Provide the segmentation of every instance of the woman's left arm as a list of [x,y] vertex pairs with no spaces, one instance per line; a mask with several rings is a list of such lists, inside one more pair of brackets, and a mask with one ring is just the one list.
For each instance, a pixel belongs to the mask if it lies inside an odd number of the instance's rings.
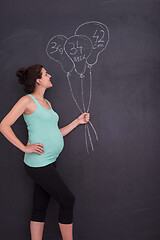
[[60,128],[60,129],[62,136],[65,136],[75,128],[79,125],[82,124],[84,124],[88,122],[90,117],[90,114],[85,112],[85,113],[82,114],[77,118],[69,124],[66,126],[62,128]]

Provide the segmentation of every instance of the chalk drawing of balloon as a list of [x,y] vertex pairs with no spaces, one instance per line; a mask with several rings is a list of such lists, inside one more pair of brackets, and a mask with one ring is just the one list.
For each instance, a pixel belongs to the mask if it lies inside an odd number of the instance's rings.
[[47,45],[46,50],[47,55],[52,59],[60,64],[62,68],[65,73],[70,73],[73,69],[73,63],[70,58],[69,58],[64,50],[64,44],[68,38],[63,35],[58,35],[56,36],[55,36],[51,39],[50,40]]
[[70,37],[66,40],[66,41],[64,45],[64,49],[69,58],[72,60],[74,67],[75,71],[82,77],[86,69],[86,61],[92,51],[92,44],[91,40],[87,37],[82,35],[75,35]]
[[[96,21],[90,21],[82,24],[78,27],[75,32],[72,36],[68,38],[63,35],[57,35],[52,38],[48,43],[46,48],[46,52],[49,57],[60,64],[63,70],[66,74],[71,94],[74,101],[77,107],[81,113],[85,112],[89,112],[91,104],[92,94],[92,66],[97,63],[100,53],[105,49],[108,44],[110,39],[108,27],[104,24],[100,22]],[[92,138],[90,131],[90,127],[93,132],[97,141],[98,141],[98,136],[96,131],[90,119],[89,121],[85,126],[85,134],[86,150],[89,155],[89,150],[88,139],[91,146],[92,152],[94,149]],[[83,109],[81,109],[81,105],[77,100],[77,98],[74,94],[74,87],[77,86],[71,83],[76,80],[72,73],[73,69],[76,72],[80,81],[80,88],[81,98]],[[85,86],[88,86],[87,91]],[[85,89],[85,94],[83,93]]]
[[76,35],[84,35],[91,39],[92,43],[93,50],[90,56],[88,57],[87,62],[88,64],[92,66],[93,65],[97,62],[99,54],[105,49],[109,42],[109,32],[108,27],[104,24],[100,22],[95,21],[91,21],[82,24],[76,29],[75,34]]
[[[91,40],[87,37],[82,35],[74,35],[67,39],[64,45],[64,49],[66,53],[70,58],[73,62],[74,66],[74,70],[76,71],[80,78],[81,88],[81,95],[82,97],[83,111],[80,107],[73,93],[73,90],[72,85],[70,81],[70,76],[68,73],[67,77],[71,92],[73,98],[75,102],[81,113],[90,111],[89,110],[91,99],[91,82],[90,85],[90,90],[89,101],[87,111],[85,106],[84,97],[84,86],[83,80],[85,76],[83,74],[85,73],[86,69],[86,62],[88,58],[92,52],[92,48],[93,49]],[[87,137],[87,133],[88,135],[92,150],[93,151],[94,149],[88,125],[86,123],[85,125],[85,137],[87,153],[89,153],[88,146]],[[89,123],[91,126],[94,132],[96,138],[98,141],[98,137],[95,129],[90,120]]]

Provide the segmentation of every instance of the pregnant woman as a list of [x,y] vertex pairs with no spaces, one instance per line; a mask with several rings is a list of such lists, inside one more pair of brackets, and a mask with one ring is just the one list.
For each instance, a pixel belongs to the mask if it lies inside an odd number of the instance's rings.
[[[2,133],[11,143],[24,152],[24,166],[27,174],[33,179],[34,183],[33,206],[30,222],[31,240],[42,240],[46,212],[50,197],[52,197],[59,203],[59,208],[58,221],[63,240],[73,240],[73,212],[75,200],[75,197],[58,173],[56,169],[56,160],[64,146],[63,137],[73,130],[76,127],[80,124],[86,124],[89,120],[90,116],[89,113],[84,113],[65,127],[59,129],[58,124],[59,116],[52,108],[51,104],[44,96],[46,89],[53,86],[50,80],[51,76],[47,72],[43,66],[38,63],[27,68],[20,68],[16,73],[19,79],[19,82],[24,85],[24,90],[27,94],[20,98],[7,115],[3,119],[0,124],[0,130]],[[26,146],[18,139],[12,130],[11,126],[22,114],[26,123],[28,131],[28,140]]]

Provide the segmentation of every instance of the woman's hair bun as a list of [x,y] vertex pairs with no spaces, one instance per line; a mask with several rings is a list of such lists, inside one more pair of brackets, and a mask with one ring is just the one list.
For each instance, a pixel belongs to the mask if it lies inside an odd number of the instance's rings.
[[23,67],[24,68],[20,68],[20,69],[16,71],[16,75],[19,79],[19,83],[22,84],[26,83],[25,82],[25,73],[26,69]]

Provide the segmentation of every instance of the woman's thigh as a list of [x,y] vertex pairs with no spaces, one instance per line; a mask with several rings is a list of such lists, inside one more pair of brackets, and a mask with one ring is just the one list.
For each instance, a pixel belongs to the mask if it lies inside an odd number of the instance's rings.
[[51,195],[47,192],[39,185],[36,183],[34,183],[33,199],[33,208],[36,209],[40,209],[47,210],[47,208]]
[[37,168],[25,166],[27,173],[35,182],[36,183],[40,186],[50,195],[55,198],[55,199],[61,206],[65,208],[66,204],[68,205],[69,202],[73,203],[74,199],[74,196],[70,190],[57,171],[54,164],[50,164],[48,165],[43,167],[39,167]]

